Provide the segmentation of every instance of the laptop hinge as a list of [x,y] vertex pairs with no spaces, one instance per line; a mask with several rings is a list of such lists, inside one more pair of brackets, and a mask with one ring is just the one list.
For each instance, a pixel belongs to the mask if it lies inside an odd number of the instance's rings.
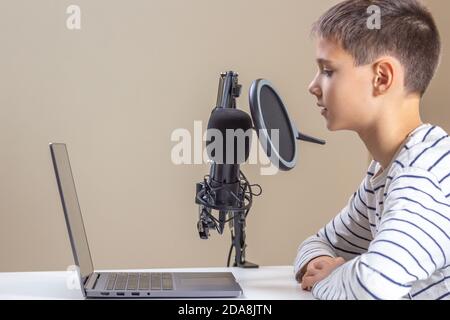
[[94,272],[94,273],[91,274],[86,281],[85,286],[84,284],[85,290],[93,290],[100,275],[99,274]]

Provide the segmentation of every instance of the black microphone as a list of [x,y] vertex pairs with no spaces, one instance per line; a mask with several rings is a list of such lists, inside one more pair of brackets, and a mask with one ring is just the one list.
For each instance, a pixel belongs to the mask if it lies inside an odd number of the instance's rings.
[[[203,182],[196,183],[196,196],[195,201],[199,206],[199,219],[197,225],[200,238],[208,239],[210,229],[215,229],[219,234],[223,234],[225,224],[229,221],[232,238],[232,242],[228,257],[227,266],[229,265],[232,249],[235,249],[235,266],[247,268],[258,266],[245,260],[245,220],[251,208],[253,196],[259,196],[262,191],[260,185],[251,185],[241,170],[240,165],[244,164],[249,158],[253,128],[252,118],[245,112],[236,108],[236,98],[240,96],[241,87],[238,83],[238,74],[231,71],[221,74],[219,86],[217,103],[210,116],[208,123],[206,142],[206,150],[211,163],[210,174],[204,177]],[[259,187],[259,195],[251,190],[254,186]],[[213,209],[219,211],[218,219],[212,213]]]
[[[216,108],[211,115],[208,124],[206,144],[207,151],[209,158],[213,161],[210,170],[209,182],[212,189],[217,189],[213,196],[215,205],[219,207],[235,207],[239,206],[240,170],[240,165],[244,163],[248,160],[251,146],[252,128],[252,121],[250,116],[243,111],[237,109],[223,108]],[[219,210],[219,232],[223,232],[227,211],[223,210]]]

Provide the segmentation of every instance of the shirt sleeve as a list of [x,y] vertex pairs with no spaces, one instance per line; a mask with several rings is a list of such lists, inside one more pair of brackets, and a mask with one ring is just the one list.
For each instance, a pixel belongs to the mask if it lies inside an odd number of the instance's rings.
[[331,221],[314,236],[307,239],[299,246],[297,255],[294,264],[294,272],[296,280],[300,282],[303,275],[303,268],[313,259],[320,256],[342,257],[347,261],[367,251],[372,237],[368,215],[366,194],[365,181],[363,181],[359,189],[350,199],[346,207]]
[[312,292],[317,299],[401,299],[408,295],[414,282],[429,278],[433,273],[449,264],[449,254],[450,242],[448,232],[450,228],[450,206],[444,194],[440,188],[438,180],[430,172],[420,169],[408,167],[403,169],[393,177],[385,195],[384,208],[378,228],[378,231],[367,252],[337,268],[331,275],[314,286]]

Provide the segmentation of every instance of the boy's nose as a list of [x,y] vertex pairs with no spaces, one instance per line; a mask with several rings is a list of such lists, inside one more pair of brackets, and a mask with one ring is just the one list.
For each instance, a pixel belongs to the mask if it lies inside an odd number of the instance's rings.
[[319,98],[321,97],[322,93],[320,88],[318,85],[317,86],[316,79],[314,79],[309,86],[309,88],[308,89],[311,94]]

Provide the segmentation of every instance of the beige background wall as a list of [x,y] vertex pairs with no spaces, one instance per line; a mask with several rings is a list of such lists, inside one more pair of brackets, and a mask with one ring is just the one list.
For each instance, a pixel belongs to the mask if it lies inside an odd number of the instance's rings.
[[[193,129],[194,119],[206,122],[216,99],[219,72],[230,70],[239,72],[244,91],[238,106],[248,112],[247,92],[252,81],[261,77],[269,79],[277,86],[299,128],[306,132],[327,139],[327,147],[300,144],[300,162],[294,171],[269,177],[259,175],[259,166],[246,164],[243,168],[250,180],[263,186],[263,196],[256,199],[248,220],[248,259],[262,265],[284,265],[292,263],[299,243],[319,228],[340,210],[359,183],[367,167],[367,153],[355,134],[346,132],[328,133],[312,98],[306,89],[315,72],[313,43],[309,40],[309,28],[314,19],[335,1],[210,0],[108,1],[5,0],[0,2],[0,271],[63,270],[73,262],[48,148],[48,142],[67,142],[95,268],[130,268],[224,266],[230,242],[229,228],[222,237],[214,234],[211,240],[201,241],[196,230],[197,207],[194,203],[195,184],[208,172],[209,165],[178,166],[172,165],[170,134],[177,128]],[[425,100],[424,117],[450,130],[450,119],[447,76],[450,60],[444,55],[442,67]],[[436,15],[447,48],[450,28],[445,16],[449,10],[448,1],[429,0],[430,7]],[[66,27],[66,9],[69,4],[79,4],[82,11],[82,30],[70,32]]]

